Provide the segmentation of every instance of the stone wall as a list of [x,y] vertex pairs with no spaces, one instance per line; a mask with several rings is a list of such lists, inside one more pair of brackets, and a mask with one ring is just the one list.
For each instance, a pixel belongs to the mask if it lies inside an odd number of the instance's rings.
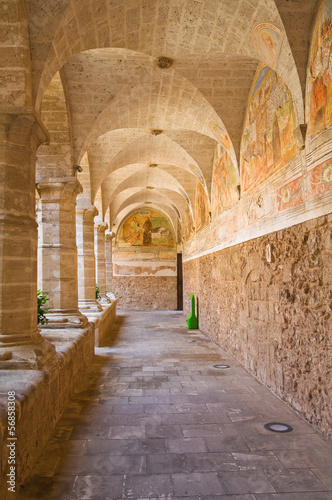
[[199,321],[200,329],[224,348],[265,384],[325,434],[332,435],[332,320],[332,215],[325,216],[234,246],[219,251],[184,263],[184,314],[188,314],[188,297],[192,292],[198,297],[200,314]]
[[177,306],[177,278],[173,276],[143,276],[137,277],[125,276],[121,277],[117,276],[113,276],[112,281],[112,291],[118,300],[118,308],[123,309],[146,310],[176,310]]

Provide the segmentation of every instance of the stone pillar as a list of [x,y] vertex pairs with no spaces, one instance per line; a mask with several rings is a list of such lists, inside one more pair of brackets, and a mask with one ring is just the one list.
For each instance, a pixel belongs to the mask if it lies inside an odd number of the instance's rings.
[[78,252],[78,301],[79,309],[86,313],[91,312],[98,312],[102,310],[102,308],[96,300],[96,291],[95,287],[96,283],[96,264],[94,248],[94,219],[98,212],[96,206],[92,206],[84,209],[77,209],[76,214],[77,242]]
[[100,288],[101,302],[110,302],[106,295],[106,268],[105,245],[105,232],[108,227],[107,223],[98,223],[95,227],[95,242],[96,264],[96,281]]
[[115,236],[113,232],[105,232],[105,247],[106,269],[106,287],[107,293],[111,293],[112,291],[112,277],[113,273],[112,264],[112,240]]
[[42,214],[42,289],[49,298],[48,306],[51,308],[46,315],[49,321],[44,328],[78,328],[87,326],[87,319],[78,309],[77,255],[76,236],[76,195],[82,191],[82,187],[75,177],[57,178],[37,183],[37,189],[40,195]]
[[0,188],[0,304],[0,368],[39,369],[55,354],[55,347],[40,335],[37,325],[37,227],[35,216],[35,173],[36,153],[38,146],[47,140],[47,132],[34,109],[27,107],[18,108],[0,107],[0,173],[1,177]]

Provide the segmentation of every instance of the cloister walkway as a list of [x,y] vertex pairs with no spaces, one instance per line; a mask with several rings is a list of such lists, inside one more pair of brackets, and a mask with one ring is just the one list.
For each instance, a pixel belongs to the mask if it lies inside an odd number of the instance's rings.
[[[21,490],[21,500],[101,500],[155,498],[235,500],[332,500],[332,442],[325,439],[243,369],[220,348],[198,331],[187,331],[184,315],[174,312],[130,312],[122,311],[105,347],[97,348],[94,364],[83,392],[75,394],[70,402],[31,477]],[[265,429],[263,424],[275,421],[284,422],[294,427],[292,432],[280,434]],[[217,364],[228,364],[230,368],[223,369],[213,368]]]

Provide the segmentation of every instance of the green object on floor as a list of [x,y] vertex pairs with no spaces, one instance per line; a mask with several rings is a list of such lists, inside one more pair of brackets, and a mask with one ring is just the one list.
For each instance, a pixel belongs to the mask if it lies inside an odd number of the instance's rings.
[[190,313],[187,319],[188,330],[189,329],[198,329],[198,319],[195,314],[195,298],[193,294],[191,294],[190,297]]

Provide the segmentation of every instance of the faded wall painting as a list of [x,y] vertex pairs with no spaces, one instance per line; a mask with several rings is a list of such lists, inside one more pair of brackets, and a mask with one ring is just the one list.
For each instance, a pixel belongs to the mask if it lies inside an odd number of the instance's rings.
[[277,59],[280,48],[281,42],[280,30],[272,24],[264,23],[256,26],[254,32],[254,39],[256,47],[258,51],[269,66],[273,67]]
[[119,246],[123,247],[134,246],[142,246],[147,247],[151,246],[174,247],[174,242],[173,233],[171,225],[167,218],[161,213],[157,211],[148,209],[141,209],[128,217],[120,229],[119,234],[117,239]]
[[241,167],[241,187],[243,192],[249,192],[290,161],[298,153],[298,147],[294,135],[294,130],[297,124],[291,95],[286,86],[277,74],[268,66],[260,65],[255,80],[247,108],[244,131],[242,138],[240,163]]
[[190,209],[188,205],[186,205],[185,216],[184,238],[186,240],[187,240],[193,236],[195,232],[195,230],[192,218]]
[[195,207],[195,214],[196,230],[197,232],[204,228],[209,222],[209,207],[208,196],[206,192],[201,183],[198,180],[196,184]]
[[239,181],[236,169],[229,154],[219,145],[218,145],[215,152],[213,168],[212,189],[212,217],[214,218],[221,214],[226,209],[234,205],[239,200],[239,192],[238,187]]
[[313,198],[324,193],[324,192],[332,190],[332,160],[331,158],[318,165],[310,171],[308,175],[309,179],[309,191],[308,195],[309,199]]
[[315,28],[311,50],[311,58],[309,66],[311,75],[310,96],[310,108],[309,131],[310,135],[313,135],[332,124],[332,0],[326,0],[322,8],[318,23]]

